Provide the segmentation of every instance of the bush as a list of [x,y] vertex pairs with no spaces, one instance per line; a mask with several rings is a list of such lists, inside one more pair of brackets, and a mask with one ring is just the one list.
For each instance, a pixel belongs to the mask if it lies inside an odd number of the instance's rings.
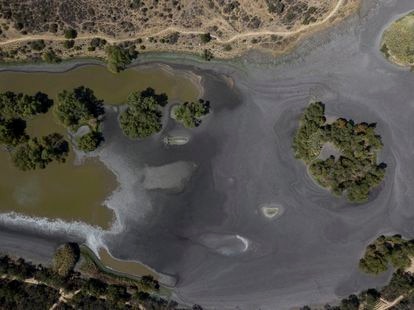
[[212,39],[211,35],[209,34],[211,33],[202,33],[204,34],[200,34],[200,38],[201,42],[205,44],[211,41]]
[[119,120],[121,128],[126,136],[132,139],[143,138],[148,137],[160,131],[162,127],[161,120],[162,114],[159,107],[167,104],[168,97],[164,94],[156,95],[153,89],[149,88],[142,92],[134,92],[129,95],[127,102],[127,109],[121,113]]
[[77,31],[74,29],[73,28],[69,28],[64,31],[64,35],[66,39],[75,39],[77,36]]
[[36,51],[40,51],[44,49],[45,47],[45,45],[44,40],[34,40],[36,41],[31,41],[30,43],[30,47],[34,50]]
[[96,131],[92,131],[82,136],[78,139],[78,148],[83,151],[86,152],[91,152],[97,149],[99,146],[104,140],[102,133]]
[[66,243],[57,249],[54,255],[53,259],[52,268],[55,273],[62,277],[67,277],[73,270],[76,264],[79,259],[80,251],[78,245],[75,243]]
[[56,55],[54,51],[48,51],[44,53],[43,53],[42,57],[45,62],[50,63],[57,63],[61,62],[61,58]]
[[65,40],[63,44],[64,48],[69,49],[73,48],[73,47],[75,43],[75,41],[73,40]]

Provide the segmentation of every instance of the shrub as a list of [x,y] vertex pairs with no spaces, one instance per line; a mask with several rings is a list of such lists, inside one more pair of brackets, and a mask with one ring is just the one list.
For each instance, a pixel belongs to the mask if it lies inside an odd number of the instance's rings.
[[74,267],[79,259],[80,252],[77,244],[73,243],[66,243],[57,249],[54,255],[53,260],[52,267],[53,271],[59,275],[59,276],[66,277],[72,272]]
[[78,148],[83,151],[86,152],[91,152],[98,148],[99,146],[104,140],[103,136],[101,132],[93,131],[90,132],[82,136],[78,139]]
[[64,31],[64,35],[66,39],[75,39],[77,36],[77,31],[74,29],[73,28],[69,28]]

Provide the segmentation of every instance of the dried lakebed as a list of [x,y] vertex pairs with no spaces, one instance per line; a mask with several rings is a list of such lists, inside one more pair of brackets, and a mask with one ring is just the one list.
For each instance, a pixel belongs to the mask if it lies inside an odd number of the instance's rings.
[[[104,245],[116,258],[141,261],[157,271],[175,276],[177,280],[175,291],[177,299],[190,303],[196,302],[208,309],[287,309],[305,304],[324,303],[368,287],[385,284],[389,274],[377,277],[367,276],[358,271],[358,261],[368,243],[382,233],[400,233],[409,238],[414,237],[413,221],[414,217],[414,172],[412,168],[414,100],[414,74],[389,63],[379,51],[382,31],[393,20],[413,9],[412,0],[378,2],[364,1],[359,15],[306,41],[292,55],[277,59],[253,52],[245,58],[247,64],[205,63],[193,62],[189,65],[171,65],[176,68],[190,70],[201,76],[205,97],[212,103],[214,114],[206,118],[202,125],[189,133],[189,142],[184,145],[166,147],[162,140],[168,133],[185,130],[173,122],[166,123],[163,133],[145,141],[132,142],[123,136],[116,122],[116,111],[109,111],[104,128],[107,143],[100,153],[100,159],[117,174],[120,187],[107,201],[117,214],[117,225],[109,232],[99,232],[65,226],[30,222],[44,231],[60,232],[85,238],[92,248]],[[293,157],[291,144],[301,113],[312,97],[325,102],[328,115],[349,117],[357,121],[377,122],[384,145],[379,159],[389,164],[385,180],[372,194],[369,202],[361,205],[350,204],[319,187],[308,177],[305,166]],[[197,164],[189,179],[185,174],[182,191],[161,188],[146,190],[143,184],[146,167],[163,167],[178,162]],[[281,206],[283,214],[270,220],[262,211],[263,206]],[[3,224],[18,227],[19,220],[2,219]],[[229,84],[221,75],[230,76],[234,82]]]

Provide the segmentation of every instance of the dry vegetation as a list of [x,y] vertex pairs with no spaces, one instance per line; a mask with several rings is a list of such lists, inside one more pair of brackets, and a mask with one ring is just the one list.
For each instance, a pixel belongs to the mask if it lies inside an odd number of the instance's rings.
[[[357,7],[359,0],[236,0],[116,0],[112,1],[94,0],[0,0],[0,60],[7,61],[35,60],[44,57],[45,52],[52,50],[57,57],[94,56],[103,57],[105,48],[101,45],[91,44],[92,38],[103,38],[109,43],[123,44],[129,47],[134,46],[139,51],[178,51],[205,54],[205,50],[210,51],[214,57],[233,57],[252,47],[266,49],[278,53],[285,51],[293,45],[303,35],[314,31],[346,16]],[[68,34],[69,29],[77,30],[72,34]]]

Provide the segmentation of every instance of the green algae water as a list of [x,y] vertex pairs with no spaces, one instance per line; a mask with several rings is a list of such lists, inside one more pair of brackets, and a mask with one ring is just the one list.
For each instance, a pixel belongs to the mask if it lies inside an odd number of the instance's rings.
[[[81,164],[74,164],[75,157],[72,148],[70,154],[65,164],[52,163],[45,170],[27,171],[23,172],[13,166],[9,154],[5,151],[0,151],[0,213],[13,211],[24,215],[71,221],[81,221],[107,229],[111,224],[114,218],[114,213],[103,205],[104,201],[117,186],[115,176],[97,159],[88,159]],[[97,97],[104,100],[105,104],[120,104],[124,102],[130,92],[151,87],[158,92],[165,92],[171,98],[178,100],[195,100],[199,94],[198,89],[188,76],[181,74],[177,74],[164,70],[160,67],[130,69],[114,75],[101,66],[84,66],[64,73],[52,73],[36,72],[32,73],[10,72],[0,72],[0,92],[8,91],[21,92],[31,94],[41,91],[46,93],[55,100],[58,93],[64,89],[70,89],[82,85],[93,89]],[[41,136],[54,132],[59,132],[67,137],[66,129],[57,122],[51,110],[47,114],[39,115],[28,121],[27,131],[32,136]]]

